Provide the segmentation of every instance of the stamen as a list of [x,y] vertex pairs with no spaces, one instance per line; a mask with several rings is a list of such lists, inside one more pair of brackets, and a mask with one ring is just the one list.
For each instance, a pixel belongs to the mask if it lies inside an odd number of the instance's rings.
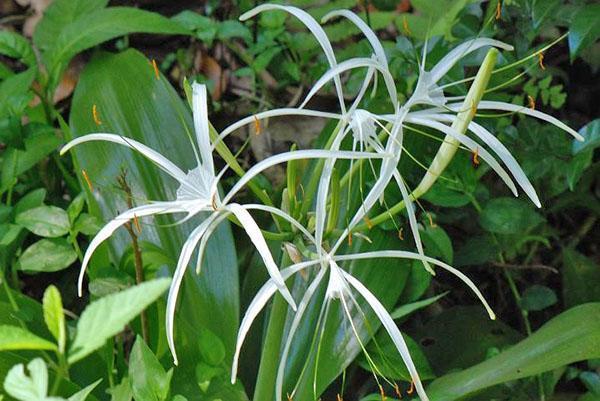
[[403,398],[402,397],[402,396],[401,392],[397,383],[394,383],[394,390],[399,399]]
[[472,115],[475,115],[477,110],[477,108],[475,102],[473,102],[475,101],[471,102],[471,111]]
[[90,191],[93,192],[93,188],[92,183],[85,169],[82,169],[81,171],[85,181],[86,181],[87,184]]
[[544,56],[542,52],[539,52],[538,55],[538,62],[541,69],[544,70],[546,69],[543,62],[544,58]]
[[409,28],[408,21],[405,14],[405,16],[403,16],[403,20],[402,22],[404,31],[407,36],[411,36],[411,31]]
[[293,400],[292,396],[288,393],[286,394],[287,396],[287,401],[293,401]]
[[336,401],[343,401],[343,400],[342,396],[338,393],[336,397]]
[[403,232],[403,228],[401,228],[403,227],[399,228],[398,233],[398,238],[403,241],[404,239]]
[[432,218],[431,214],[427,212],[426,214],[429,221],[429,224],[431,228],[436,228],[437,226],[438,225],[434,223]]
[[529,105],[528,105],[531,110],[535,110],[535,102],[534,98],[530,95],[527,95],[528,99]]
[[216,194],[213,194],[211,198],[211,205],[214,211],[218,210],[217,209],[216,200]]
[[160,79],[160,75],[158,67],[155,59],[152,59],[151,62],[151,64],[153,68],[157,81],[158,80]]
[[261,127],[260,122],[256,116],[254,116],[254,121],[255,135],[257,135],[257,136],[261,134]]
[[352,246],[352,234],[350,230],[348,233],[348,245],[351,246]]
[[371,220],[370,220],[368,216],[366,216],[365,215],[364,220],[369,230],[373,228],[373,224]]
[[102,121],[100,120],[96,104],[95,103],[92,107],[92,113],[93,119],[96,124],[98,126],[102,124]]
[[384,391],[383,387],[380,384],[379,386],[380,394],[382,401],[385,401],[387,398]]
[[472,153],[472,163],[475,168],[479,166],[480,162],[478,158],[478,146]]
[[501,14],[502,8],[501,0],[498,0],[497,4],[496,9],[495,19],[498,20],[501,18]]
[[134,214],[134,218],[133,219],[134,223],[134,227],[136,230],[138,234],[138,236],[142,232],[138,217],[136,216],[138,215]]
[[413,393],[414,391],[414,381],[411,380],[410,387],[407,391],[407,395],[408,393],[409,395]]

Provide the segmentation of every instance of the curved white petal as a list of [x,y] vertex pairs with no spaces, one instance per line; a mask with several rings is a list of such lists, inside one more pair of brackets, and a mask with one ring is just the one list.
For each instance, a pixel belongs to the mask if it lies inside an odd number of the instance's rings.
[[336,151],[316,149],[312,150],[301,150],[286,152],[272,156],[256,164],[245,173],[240,179],[231,189],[223,199],[223,203],[227,204],[237,192],[243,188],[248,182],[268,168],[291,160],[328,158],[349,159],[361,159],[372,158],[381,159],[391,156],[385,153],[381,154],[366,152]]
[[130,148],[137,151],[157,165],[160,168],[181,183],[185,180],[186,174],[178,167],[165,157],[156,151],[141,143],[132,139],[115,134],[105,133],[92,133],[74,139],[69,142],[60,150],[60,154],[63,155],[73,147],[86,142],[97,141],[104,141],[116,143]]
[[209,129],[207,103],[207,94],[205,85],[194,82],[192,85],[192,102],[194,126],[203,167],[207,169],[213,177],[215,175]]
[[341,119],[343,116],[339,114],[314,110],[295,108],[280,108],[262,112],[249,116],[237,121],[231,125],[227,127],[220,133],[218,138],[213,146],[213,150],[217,143],[221,141],[230,134],[243,126],[254,123],[258,120],[274,117],[282,116],[295,115],[317,117],[336,119]]
[[341,272],[347,281],[358,291],[371,307],[388,333],[401,356],[408,370],[415,385],[416,390],[419,396],[422,401],[429,401],[424,389],[418,373],[410,355],[408,348],[398,328],[390,315],[385,308],[375,296],[358,280],[348,273],[340,269]]
[[322,19],[322,22],[326,22],[330,19],[335,17],[342,16],[348,19],[360,29],[370,43],[379,62],[388,73],[383,75],[387,87],[395,110],[398,105],[397,93],[394,82],[389,71],[389,67],[386,55],[382,45],[373,31],[360,17],[350,10],[334,10],[325,15]]
[[213,232],[217,229],[221,222],[227,218],[231,214],[228,212],[222,213],[210,223],[200,241],[198,248],[198,255],[196,265],[196,274],[200,274],[201,270],[204,253],[209,240]]
[[[579,133],[554,117],[545,113],[525,107],[503,102],[495,101],[481,101],[478,105],[478,109],[487,110],[500,110],[520,113],[537,118],[550,123],[567,132],[579,141],[583,141],[584,139]],[[455,104],[447,106],[451,108],[462,107]]]
[[427,256],[423,256],[416,253],[405,251],[388,250],[386,251],[376,251],[334,256],[331,258],[336,261],[343,261],[378,258],[402,258],[419,260],[423,262],[428,262],[438,266],[448,271],[456,276],[461,280],[472,290],[482,303],[486,310],[489,316],[493,321],[496,317],[495,314],[479,290],[471,280],[459,270],[439,260]]
[[[337,62],[335,56],[332,46],[324,30],[314,18],[305,11],[296,7],[271,4],[263,4],[241,15],[239,19],[243,21],[256,15],[261,12],[271,10],[283,10],[293,15],[301,21],[312,33],[322,48],[329,63],[332,68],[336,66]],[[345,113],[345,108],[343,92],[340,78],[338,74],[334,79],[339,102],[342,113]]]
[[182,281],[195,248],[208,227],[211,223],[218,215],[218,213],[213,213],[191,232],[188,238],[184,244],[181,251],[169,291],[167,301],[165,321],[165,326],[168,345],[173,357],[175,366],[178,364],[178,358],[176,352],[174,340],[174,326],[175,312],[178,296]]
[[393,79],[387,69],[379,62],[370,58],[353,58],[342,62],[333,67],[324,74],[319,79],[312,87],[302,104],[298,107],[303,108],[318,91],[329,82],[332,78],[339,77],[339,74],[352,69],[367,67],[374,68],[380,71],[384,77],[388,91],[390,93],[390,97],[397,96],[393,82]]
[[[269,279],[259,290],[248,307],[240,325],[237,336],[235,352],[232,365],[231,382],[235,383],[238,367],[240,351],[246,336],[253,322],[272,296],[277,292],[277,287],[273,279]],[[286,280],[297,272],[320,262],[315,260],[295,264],[285,269],[281,270],[281,274],[284,280]]]
[[316,276],[305,292],[303,297],[298,305],[298,309],[295,314],[290,327],[288,333],[281,355],[277,372],[275,390],[276,401],[282,401],[282,397],[284,373],[288,355],[295,334],[302,318],[314,294],[321,282],[327,270],[328,269],[320,269]]
[[435,83],[439,81],[460,59],[472,52],[486,46],[491,46],[507,50],[513,50],[513,47],[503,42],[487,38],[477,38],[465,42],[455,48],[448,53],[430,70],[432,81]]
[[87,267],[92,255],[98,247],[120,227],[128,223],[131,219],[158,214],[184,212],[190,212],[180,203],[181,202],[158,202],[133,208],[122,213],[106,224],[91,241],[84,255],[78,279],[78,295],[82,296],[83,281]]
[[406,120],[407,122],[432,128],[437,130],[456,139],[467,147],[473,152],[477,152],[480,157],[489,164],[492,169],[496,172],[509,188],[515,196],[518,196],[518,192],[514,183],[508,174],[500,164],[496,161],[494,157],[476,142],[467,136],[446,125],[430,119],[411,116],[409,115]]
[[[509,151],[495,136],[482,126],[472,121],[467,128],[483,141],[488,144],[506,165],[515,178],[517,182],[537,207],[541,207],[540,201],[532,184],[527,177],[521,167]],[[454,115],[448,114],[433,114],[427,117],[440,121],[450,122],[452,123],[458,118]]]
[[248,211],[241,205],[233,203],[226,206],[227,210],[231,211],[239,221],[262,258],[269,274],[274,280],[281,294],[289,304],[293,310],[296,310],[296,304],[289,290],[286,286],[277,265],[274,260],[266,242],[260,229]]
[[[414,206],[407,189],[402,177],[397,169],[394,172],[394,177],[401,192],[404,202],[407,213],[412,234],[418,251],[421,256],[425,256],[419,232],[418,224],[416,218],[414,210]],[[434,271],[431,267],[428,262],[424,261],[424,265],[427,271],[433,275],[436,273]]]

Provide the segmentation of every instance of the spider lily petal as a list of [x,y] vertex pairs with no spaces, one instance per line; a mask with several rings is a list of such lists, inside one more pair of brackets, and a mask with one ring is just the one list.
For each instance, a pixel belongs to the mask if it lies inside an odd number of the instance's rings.
[[258,113],[241,119],[227,127],[220,133],[218,138],[213,146],[213,150],[215,145],[230,134],[243,126],[254,123],[257,120],[261,120],[272,117],[295,115],[317,117],[336,119],[341,119],[343,116],[339,114],[327,112],[298,108],[279,108]]
[[132,219],[151,215],[159,214],[183,212],[188,212],[189,208],[185,206],[182,202],[157,202],[127,210],[116,217],[104,226],[93,239],[90,243],[83,258],[78,279],[78,296],[82,296],[83,281],[87,267],[92,255],[98,247],[120,227],[126,224]]
[[341,273],[348,282],[358,291],[371,307],[388,333],[401,356],[406,366],[415,385],[418,394],[422,401],[428,401],[429,399],[425,392],[418,373],[410,355],[408,348],[398,328],[390,315],[385,308],[375,296],[358,280],[348,273],[340,269]]
[[[467,128],[484,142],[489,145],[506,165],[515,178],[517,182],[537,207],[541,207],[541,204],[533,186],[518,163],[509,151],[495,136],[482,126],[472,121]],[[438,113],[440,114],[433,114],[428,117],[438,121],[443,121],[453,123],[457,118],[455,115]]]
[[360,17],[351,11],[347,10],[334,10],[323,17],[321,22],[325,22],[334,17],[342,16],[348,19],[360,29],[370,43],[377,58],[382,68],[386,71],[383,75],[388,90],[395,110],[398,105],[397,93],[394,81],[389,71],[389,67],[386,55],[382,45],[373,31]]
[[488,163],[512,191],[515,196],[519,196],[514,183],[508,174],[500,164],[495,159],[492,155],[479,145],[473,140],[467,136],[444,124],[428,119],[415,117],[410,115],[406,118],[406,122],[428,127],[435,129],[454,138],[466,146],[474,152],[477,151],[481,158]]
[[[240,351],[246,336],[254,320],[265,306],[269,300],[278,290],[274,280],[271,278],[261,287],[248,307],[240,326],[237,337],[235,354],[233,358],[231,380],[233,384],[236,380]],[[297,272],[319,263],[319,260],[314,260],[295,264],[285,269],[281,270],[281,274],[284,280],[286,280]]]
[[[535,110],[530,109],[525,107],[503,102],[495,101],[481,101],[478,106],[478,109],[487,110],[498,110],[514,112],[523,114],[537,118],[548,122],[569,133],[576,139],[583,142],[584,138],[579,133],[551,115]],[[447,106],[453,110],[459,109],[461,106],[457,104],[452,104]]]
[[334,157],[340,159],[367,159],[371,158],[384,159],[391,156],[387,153],[379,154],[368,152],[337,151],[317,149],[311,150],[301,150],[286,152],[272,156],[256,164],[248,170],[232,188],[224,198],[222,203],[226,203],[253,178],[268,168],[291,160],[310,159],[325,159]]
[[183,171],[164,156],[147,146],[135,140],[114,134],[106,133],[91,133],[72,140],[61,149],[60,154],[63,155],[72,148],[80,144],[92,141],[104,141],[111,142],[126,146],[137,151],[157,165],[160,168],[181,183],[185,181],[186,175]]
[[401,258],[418,260],[436,265],[448,271],[456,276],[468,286],[480,300],[485,308],[491,320],[493,320],[497,317],[475,284],[465,275],[459,270],[437,259],[406,251],[388,250],[384,251],[375,251],[352,254],[332,256],[332,259],[337,262],[339,261],[343,261],[378,258]]
[[194,82],[192,86],[193,96],[192,101],[194,126],[196,134],[198,145],[202,160],[202,165],[214,176],[215,174],[209,132],[206,86]]
[[168,345],[173,357],[175,366],[178,364],[178,358],[176,352],[174,340],[174,318],[178,295],[184,275],[195,248],[198,243],[211,223],[218,215],[213,213],[192,231],[182,248],[174,274],[168,295],[165,320]]
[[[263,11],[276,10],[283,10],[293,15],[301,21],[312,33],[322,48],[329,63],[332,68],[336,66],[337,63],[333,49],[329,40],[324,30],[314,18],[309,14],[307,12],[296,7],[271,4],[263,4],[241,15],[239,20],[243,21],[252,17]],[[345,113],[344,99],[340,77],[339,75],[334,77],[334,81],[340,104],[341,111]]]
[[242,206],[238,204],[230,204],[225,208],[233,213],[240,222],[257,250],[262,258],[270,275],[274,280],[278,288],[285,300],[289,303],[293,310],[296,310],[296,304],[284,281],[267,245],[265,240],[258,226],[248,211]]

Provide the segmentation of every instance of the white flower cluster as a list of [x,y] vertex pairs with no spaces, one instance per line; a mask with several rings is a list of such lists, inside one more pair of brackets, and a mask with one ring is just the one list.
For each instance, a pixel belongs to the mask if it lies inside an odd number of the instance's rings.
[[[167,302],[166,324],[169,347],[177,364],[173,325],[177,298],[183,277],[195,250],[199,248],[198,269],[209,237],[219,224],[231,215],[235,216],[248,235],[267,268],[270,278],[258,292],[248,308],[240,326],[232,369],[232,382],[236,379],[240,349],[252,323],[274,294],[281,293],[295,313],[281,352],[275,391],[278,401],[282,400],[284,370],[294,335],[312,298],[321,284],[326,283],[325,299],[321,309],[319,322],[327,314],[331,300],[339,300],[347,317],[351,322],[350,308],[359,307],[354,296],[360,295],[371,307],[394,343],[405,363],[421,401],[428,399],[401,333],[388,312],[367,287],[339,266],[341,262],[374,258],[407,258],[421,261],[432,274],[431,264],[448,270],[467,284],[481,301],[492,319],[494,314],[476,286],[458,270],[424,254],[412,202],[434,182],[435,174],[445,167],[460,144],[475,152],[494,169],[516,195],[517,189],[510,174],[536,205],[540,203],[535,191],[519,165],[502,143],[482,126],[468,119],[465,128],[493,151],[505,165],[509,172],[504,169],[493,155],[455,126],[463,119],[462,109],[469,106],[469,95],[459,103],[450,103],[438,83],[462,57],[483,47],[495,47],[511,51],[511,46],[492,39],[480,38],[465,42],[451,51],[429,71],[425,70],[425,49],[416,86],[411,97],[403,104],[399,103],[394,79],[391,74],[383,47],[372,30],[355,14],[346,10],[330,12],[322,21],[338,17],[347,18],[361,30],[371,45],[374,54],[369,58],[354,58],[338,63],[331,45],[321,25],[303,10],[294,7],[266,4],[257,7],[242,16],[242,21],[266,10],[283,10],[297,17],[316,38],[324,52],[330,68],[315,84],[300,107],[270,110],[243,119],[225,129],[212,144],[210,139],[205,85],[193,84],[193,114],[197,145],[197,167],[186,173],[166,158],[143,144],[114,134],[94,133],[73,140],[63,148],[62,153],[81,143],[92,141],[109,141],[132,148],[153,162],[177,181],[180,186],[175,200],[154,202],[127,210],[108,223],[91,242],[85,254],[78,283],[81,295],[83,279],[90,258],[95,249],[117,229],[134,218],[166,213],[186,213],[186,220],[204,211],[206,217],[192,232],[183,246],[174,275]],[[237,129],[265,118],[287,115],[303,115],[339,120],[326,149],[299,150],[274,155],[258,163],[248,170],[221,199],[218,190],[219,182],[226,168],[217,174],[213,161],[215,145]],[[300,159],[323,159],[314,206],[314,230],[305,227],[284,210],[260,204],[238,204],[232,200],[255,176],[274,165]],[[352,254],[338,254],[341,245],[356,226],[383,197],[384,191],[391,182],[398,186],[403,198],[417,252],[382,250]],[[353,162],[360,159],[377,159],[381,160],[374,183],[365,194],[362,205],[348,219],[348,224],[330,244],[325,244],[327,209],[334,166],[339,159],[347,159]],[[406,123],[436,130],[447,136],[447,153],[439,151],[420,187],[410,193],[397,167],[403,152],[402,146]],[[266,211],[290,223],[309,245],[312,251],[305,259],[280,271],[257,224],[251,214],[253,210]],[[379,115],[359,108],[364,95],[376,75],[382,76],[394,114]],[[553,117],[534,110],[511,104],[476,100],[476,108],[523,113],[549,122],[580,138],[577,133]],[[339,100],[339,113],[310,110],[304,106],[320,89],[332,80]],[[346,105],[341,74],[357,68],[367,68],[363,84],[350,106]],[[314,278],[297,304],[284,282],[292,276],[309,268],[317,269]],[[342,141],[352,134],[352,151],[342,150]]]

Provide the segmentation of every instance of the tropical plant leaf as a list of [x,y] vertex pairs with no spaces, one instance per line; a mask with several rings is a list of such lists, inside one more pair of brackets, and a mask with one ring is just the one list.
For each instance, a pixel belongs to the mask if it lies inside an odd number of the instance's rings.
[[22,328],[16,326],[0,325],[0,351],[15,350],[56,350],[56,344],[37,336]]
[[436,380],[429,386],[428,395],[432,401],[453,401],[458,400],[467,395],[497,384],[530,376],[544,372],[578,361],[600,357],[600,320],[594,317],[600,316],[600,303],[588,303],[565,311],[548,322],[531,336],[498,355],[479,364],[459,372],[446,375]]

